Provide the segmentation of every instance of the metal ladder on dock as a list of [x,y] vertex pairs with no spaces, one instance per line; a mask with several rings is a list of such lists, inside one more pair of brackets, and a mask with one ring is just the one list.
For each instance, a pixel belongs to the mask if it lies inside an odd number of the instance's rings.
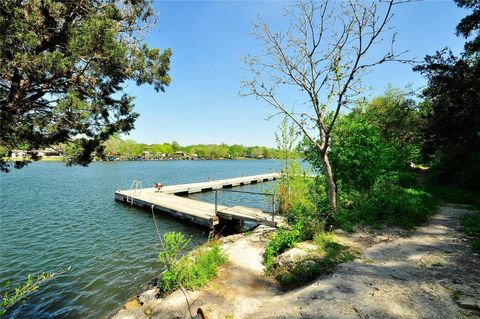
[[126,198],[127,203],[129,203],[133,206],[134,201],[134,197],[132,196],[139,194],[137,195],[141,195],[142,183],[141,181],[135,180],[134,180],[131,185],[130,189]]

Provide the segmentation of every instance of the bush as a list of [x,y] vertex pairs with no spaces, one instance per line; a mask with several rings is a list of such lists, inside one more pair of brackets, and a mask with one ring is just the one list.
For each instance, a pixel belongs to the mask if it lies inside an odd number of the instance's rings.
[[196,249],[196,250],[180,259],[172,268],[166,270],[162,275],[160,279],[160,291],[165,294],[170,293],[181,287],[191,290],[204,286],[212,279],[216,277],[218,273],[218,267],[225,263],[227,259],[222,252],[219,243],[209,243],[207,244]]
[[352,221],[357,223],[375,226],[378,226],[382,224],[397,225],[405,228],[409,228],[426,221],[435,212],[435,200],[431,195],[424,191],[417,188],[405,188],[399,185],[397,176],[381,176],[375,183],[370,191],[365,193],[360,193],[354,201],[350,208],[342,208],[344,211],[339,221],[341,222],[345,219],[345,215],[350,215]]
[[188,246],[190,242],[181,232],[169,232],[164,235],[164,250],[159,255],[159,259],[167,266],[167,270],[163,272],[160,278],[160,291],[165,294],[172,292],[181,287],[188,289],[194,289],[202,286],[206,284],[217,275],[218,267],[226,262],[226,258],[220,248],[220,244],[215,242],[208,242],[183,257],[181,255]]
[[356,257],[351,253],[347,247],[335,242],[332,234],[323,232],[315,235],[314,242],[318,246],[318,251],[311,256],[288,269],[275,269],[271,271],[275,277],[280,283],[283,289],[289,289],[297,287],[309,282],[317,278],[321,275],[331,273],[338,264],[352,260]]
[[175,267],[182,254],[188,246],[192,238],[186,238],[183,233],[172,231],[173,232],[168,232],[164,234],[164,250],[159,253],[159,257],[160,261],[169,267]]
[[274,234],[268,243],[265,250],[264,255],[264,262],[267,272],[271,271],[273,266],[273,262],[275,258],[286,250],[293,247],[297,242],[301,240],[301,231],[298,227],[294,227],[294,229],[290,230],[280,229]]

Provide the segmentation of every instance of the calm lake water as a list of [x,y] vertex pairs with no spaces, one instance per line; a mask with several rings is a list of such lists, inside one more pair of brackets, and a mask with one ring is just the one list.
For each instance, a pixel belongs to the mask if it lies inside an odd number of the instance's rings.
[[[17,282],[24,281],[27,275],[59,270],[71,266],[72,270],[54,277],[46,282],[23,303],[16,306],[6,314],[5,318],[99,318],[106,317],[162,269],[157,257],[160,249],[151,214],[147,211],[114,202],[114,191],[118,189],[129,189],[132,180],[140,180],[146,188],[161,180],[165,185],[206,181],[210,178],[217,179],[273,172],[277,163],[269,160],[224,161],[112,162],[96,162],[87,167],[67,167],[61,162],[42,162],[34,163],[23,169],[0,175],[0,282],[10,281]],[[157,214],[161,231],[180,231],[192,236],[192,246],[204,242],[209,234],[206,230]],[[234,193],[221,193],[218,200],[222,204],[232,204],[269,209],[270,203],[257,196]],[[260,184],[237,188],[245,190],[264,190],[269,184]],[[213,201],[213,192],[190,196],[196,199]]]

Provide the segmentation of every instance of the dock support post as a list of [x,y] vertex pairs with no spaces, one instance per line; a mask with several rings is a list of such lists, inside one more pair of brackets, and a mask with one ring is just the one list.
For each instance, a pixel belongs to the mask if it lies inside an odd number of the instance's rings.
[[272,196],[272,226],[275,227],[275,205],[276,207],[275,202],[275,196]]
[[218,196],[218,192],[219,191],[215,190],[215,216],[217,216],[217,204]]

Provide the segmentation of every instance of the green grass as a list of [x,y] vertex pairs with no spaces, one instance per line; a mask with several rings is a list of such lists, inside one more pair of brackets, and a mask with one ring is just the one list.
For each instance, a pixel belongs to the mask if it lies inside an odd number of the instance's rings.
[[271,272],[279,282],[283,289],[286,290],[301,286],[325,274],[331,273],[338,264],[353,260],[355,256],[349,249],[348,247],[335,242],[332,234],[322,233],[314,236],[314,242],[317,246],[317,252],[307,259],[300,262],[289,268],[275,269]]
[[463,232],[469,236],[475,237],[474,238],[472,242],[472,251],[476,253],[480,253],[480,212],[478,212],[465,216],[461,223],[461,228]]
[[161,282],[160,291],[164,294],[170,293],[181,287],[191,290],[201,287],[207,284],[209,281],[217,276],[219,266],[225,263],[227,259],[220,249],[220,244],[215,242],[210,242],[196,249],[191,253],[184,256],[173,266],[162,274],[160,281]]

